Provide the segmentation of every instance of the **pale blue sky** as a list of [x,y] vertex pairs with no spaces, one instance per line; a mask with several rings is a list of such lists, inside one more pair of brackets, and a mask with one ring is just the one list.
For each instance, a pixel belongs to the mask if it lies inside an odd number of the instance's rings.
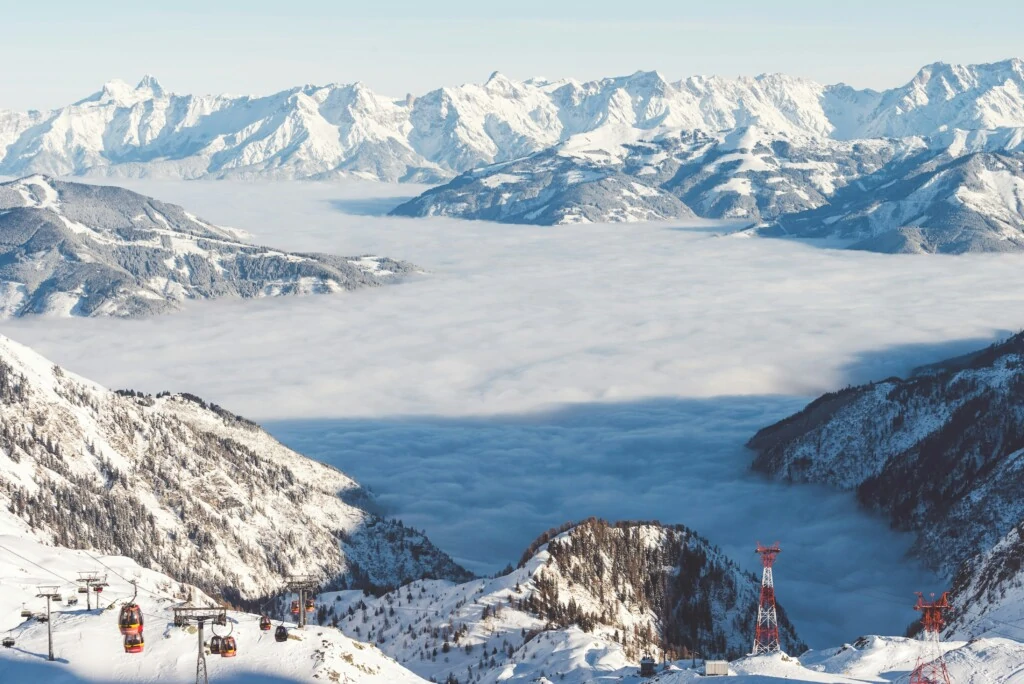
[[450,84],[484,80],[494,69],[520,79],[532,76],[592,78],[656,69],[673,80],[697,73],[731,75],[779,71],[820,80],[882,89],[906,82],[920,66],[934,61],[979,62],[1024,55],[1024,4],[1018,0],[974,0],[918,2],[871,0],[844,2],[796,0],[714,2],[566,0],[466,0],[346,2],[319,0],[181,0],[161,4],[121,0],[52,0],[46,3],[9,3],[0,14],[0,109],[49,108],[84,97],[115,77],[134,82],[145,73],[154,73],[169,90],[181,92],[269,93],[295,84],[362,81],[377,91],[398,96]]

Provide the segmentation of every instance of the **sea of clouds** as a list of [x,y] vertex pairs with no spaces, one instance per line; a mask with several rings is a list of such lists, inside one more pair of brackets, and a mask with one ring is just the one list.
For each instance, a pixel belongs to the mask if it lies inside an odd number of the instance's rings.
[[777,569],[778,592],[805,639],[813,645],[837,644],[868,632],[900,633],[914,617],[912,590],[939,590],[942,582],[903,557],[910,540],[860,512],[849,495],[764,481],[747,471],[751,456],[741,445],[760,427],[786,416],[821,391],[891,375],[986,344],[1021,325],[1024,257],[1014,255],[896,256],[827,249],[813,244],[727,236],[728,226],[706,222],[533,227],[433,219],[392,219],[381,215],[416,188],[365,183],[343,184],[125,181],[121,184],[182,206],[210,221],[250,231],[255,242],[292,250],[385,255],[412,261],[425,272],[398,285],[334,296],[194,303],[178,314],[136,321],[38,318],[3,322],[2,331],[73,370],[112,387],[193,392],[262,422],[285,443],[347,471],[376,492],[384,509],[427,532],[435,542],[476,572],[490,572],[516,560],[524,547],[547,527],[588,516],[652,519],[691,526],[756,571],[753,543],[780,540],[785,550]]

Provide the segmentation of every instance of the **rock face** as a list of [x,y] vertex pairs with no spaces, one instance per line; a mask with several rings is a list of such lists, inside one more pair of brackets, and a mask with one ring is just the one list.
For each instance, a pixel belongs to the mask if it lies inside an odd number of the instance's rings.
[[395,521],[381,519],[363,508],[368,497],[358,484],[340,472],[288,450],[253,423],[190,395],[147,396],[131,392],[114,393],[61,369],[22,346],[0,336],[0,521],[46,543],[127,556],[144,566],[232,600],[254,599],[281,592],[286,574],[309,573],[325,584],[378,589],[425,577],[464,580],[470,575],[418,533]]
[[957,573],[954,595],[959,615],[957,630],[978,630],[980,616],[1016,600],[1013,588],[1022,586],[1020,525],[1024,518],[1024,501],[1020,498],[1021,470],[1024,465],[1024,332],[980,352],[922,369],[910,379],[893,379],[832,393],[815,400],[799,413],[761,431],[748,443],[757,453],[753,467],[776,478],[799,482],[817,482],[855,491],[863,505],[886,514],[897,528],[916,531],[919,538],[915,551],[940,570]]
[[336,292],[380,285],[412,270],[409,264],[371,256],[345,258],[321,254],[292,254],[243,242],[233,231],[213,226],[180,208],[121,188],[70,183],[41,176],[33,176],[0,185],[0,315],[9,316],[36,314],[136,317],[176,310],[186,300],[225,297],[258,297]]
[[[593,681],[595,671],[634,670],[642,655],[683,657],[695,647],[702,655],[737,656],[750,651],[760,582],[695,533],[683,527],[639,522],[610,523],[592,519],[546,533],[527,549],[519,566],[493,578],[462,583],[419,581],[376,599],[351,591],[325,596],[329,608],[321,617],[352,637],[370,639],[383,651],[423,677],[438,681],[474,681],[478,673],[484,682],[511,681]],[[782,611],[780,618],[784,647],[795,653],[805,649]]]

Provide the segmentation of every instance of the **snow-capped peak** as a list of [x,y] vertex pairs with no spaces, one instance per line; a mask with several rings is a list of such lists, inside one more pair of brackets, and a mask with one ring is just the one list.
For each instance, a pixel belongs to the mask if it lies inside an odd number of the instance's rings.
[[149,91],[153,97],[162,97],[165,91],[156,77],[150,74],[145,74],[136,86],[136,91]]

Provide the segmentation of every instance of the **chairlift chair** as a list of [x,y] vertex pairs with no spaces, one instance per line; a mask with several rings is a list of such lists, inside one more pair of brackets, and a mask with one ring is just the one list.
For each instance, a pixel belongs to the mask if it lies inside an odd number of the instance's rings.
[[288,629],[283,625],[281,625],[276,628],[275,633],[275,642],[286,642],[288,639]]
[[32,611],[28,609],[23,605],[23,609],[22,609],[20,614],[22,618],[31,618],[33,615]]
[[315,604],[314,599],[310,598],[306,599],[305,608],[307,612],[315,612]]
[[291,613],[294,615],[298,615],[301,611],[299,602],[300,601],[296,600],[291,602]]
[[211,654],[220,654],[222,649],[223,643],[223,637],[216,635],[211,637],[209,646]]
[[269,631],[272,626],[271,621],[269,617],[265,615],[260,617],[259,624],[259,629],[262,631]]
[[237,646],[234,637],[230,636],[225,636],[223,640],[220,651],[220,655],[225,658],[234,657],[237,655]]

